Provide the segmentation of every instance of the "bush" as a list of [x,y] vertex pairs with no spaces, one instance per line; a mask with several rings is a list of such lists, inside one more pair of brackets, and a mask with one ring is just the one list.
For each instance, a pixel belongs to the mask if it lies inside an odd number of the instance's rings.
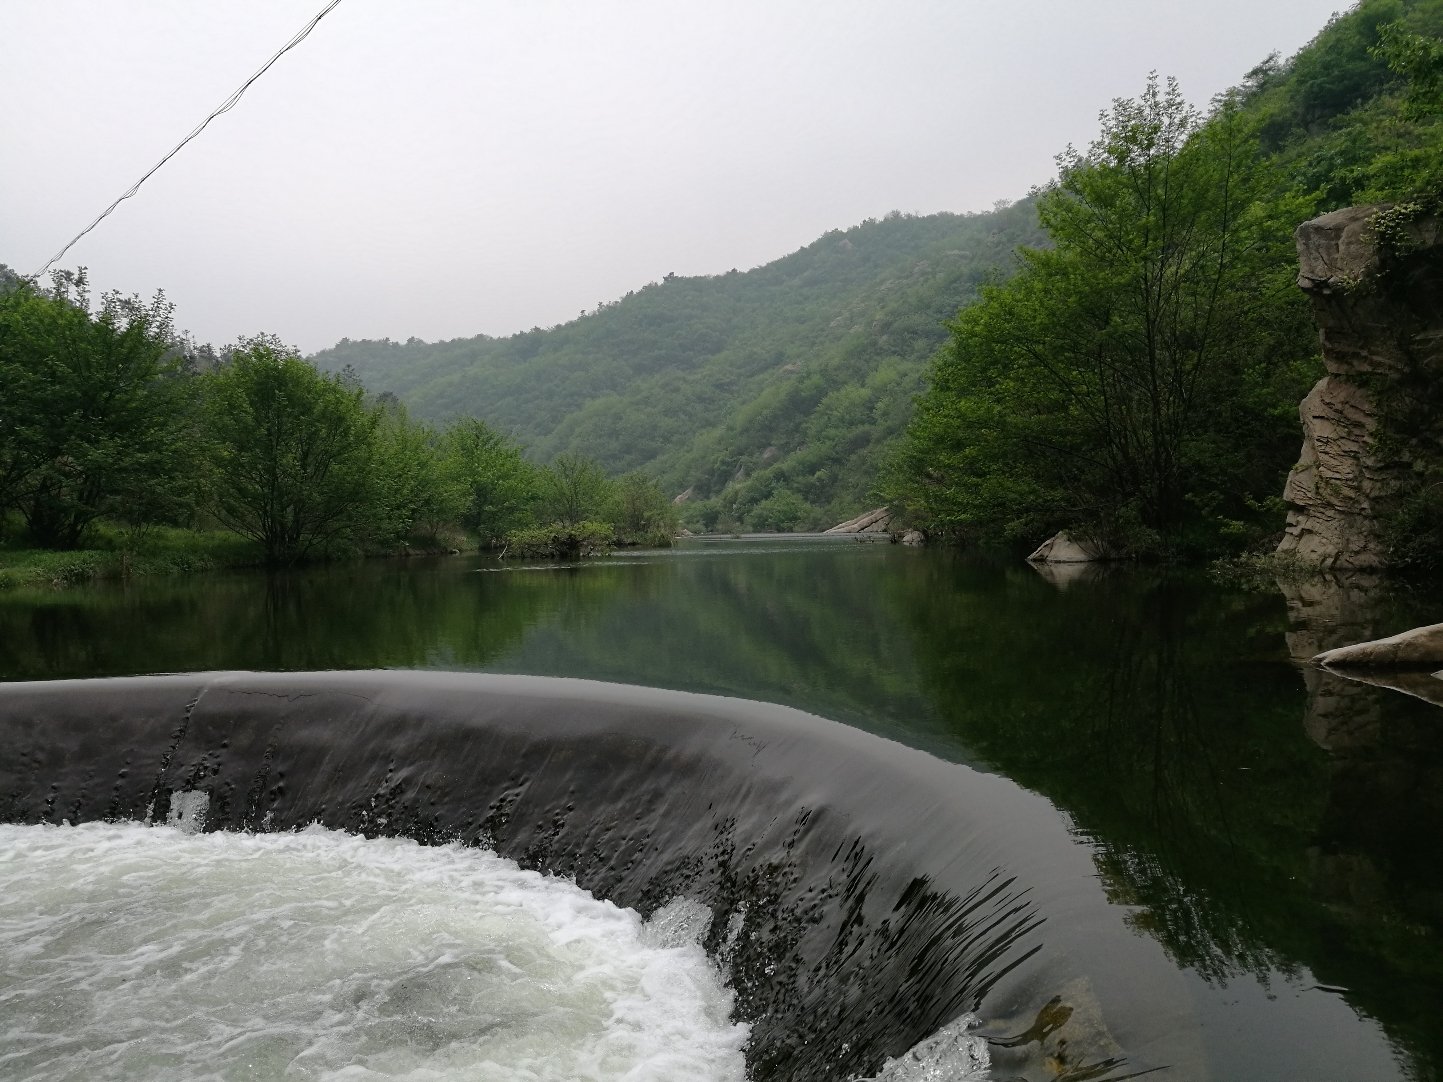
[[515,530],[507,535],[507,542],[502,554],[536,558],[573,559],[601,555],[609,551],[613,537],[613,530],[610,525],[593,521],[585,521],[573,524],[554,523],[547,526],[532,527]]

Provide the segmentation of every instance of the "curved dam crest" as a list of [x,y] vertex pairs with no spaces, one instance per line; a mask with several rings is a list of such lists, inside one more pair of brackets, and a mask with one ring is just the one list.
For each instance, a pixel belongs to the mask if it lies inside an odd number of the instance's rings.
[[588,891],[648,916],[677,896],[701,900],[713,913],[702,942],[735,991],[737,1019],[751,1024],[747,1072],[754,1081],[864,1078],[968,1011],[980,1016],[998,1077],[1120,1079],[1155,1070],[1149,1077],[1204,1078],[1183,981],[1156,944],[1127,927],[1127,908],[1111,904],[1088,852],[1053,806],[1007,781],[790,708],[710,696],[568,679],[433,672],[227,673],[0,684],[0,817],[17,823],[203,817],[205,830],[277,831],[317,824],[354,833],[484,845],[528,868],[571,878]]

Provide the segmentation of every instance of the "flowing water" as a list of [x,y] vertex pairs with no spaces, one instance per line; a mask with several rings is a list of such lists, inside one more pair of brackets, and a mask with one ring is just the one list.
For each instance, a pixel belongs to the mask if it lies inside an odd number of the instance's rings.
[[[1431,599],[1364,581],[1283,584],[1273,591],[1226,590],[1199,576],[1093,569],[1050,579],[1010,562],[852,543],[699,545],[566,567],[521,568],[480,560],[378,562],[278,576],[233,574],[0,597],[0,677],[11,680],[207,670],[445,669],[578,677],[786,704],[926,753],[894,763],[875,785],[827,752],[787,751],[774,794],[749,775],[723,814],[663,783],[686,765],[662,758],[654,794],[638,773],[588,812],[611,831],[632,800],[649,808],[648,838],[689,816],[732,839],[712,877],[675,861],[640,877],[633,866],[601,868],[602,841],[581,839],[582,825],[506,827],[521,863],[567,874],[651,916],[672,894],[629,884],[704,882],[714,914],[698,933],[714,959],[725,958],[736,1014],[754,1028],[748,1065],[755,1077],[806,1077],[800,1036],[793,1047],[768,1019],[788,1017],[799,1034],[851,989],[890,987],[887,1004],[854,1004],[814,1030],[832,1042],[833,1077],[940,1078],[938,1062],[985,1077],[1121,1078],[1152,1065],[1160,1078],[1234,1080],[1433,1079],[1443,1070],[1443,867],[1434,855],[1443,825],[1443,713],[1418,697],[1330,677],[1298,663],[1320,649],[1438,620]],[[507,839],[454,792],[420,798],[406,762],[471,762],[458,737],[377,727],[326,732],[285,751],[287,778],[269,776],[252,803],[280,815],[320,778],[369,778],[355,793],[401,794],[370,818],[330,822],[355,794],[294,806],[295,823],[247,819],[238,795],[229,822],[241,827],[304,825],[306,815],[364,832],[389,815],[426,841]],[[0,795],[3,817],[25,822],[101,818],[147,739],[119,727],[30,729],[8,716],[2,736],[24,761]],[[869,859],[936,857],[922,878],[938,896],[915,901],[919,960],[946,938],[951,968],[881,979],[888,950],[906,950],[886,912],[914,900],[901,877],[893,894],[858,887],[833,851],[852,833],[828,834],[843,806],[852,824],[875,820]],[[830,945],[851,926],[842,919],[815,950],[757,914],[794,911],[803,927],[824,895],[876,934],[835,964]],[[365,977],[346,973],[374,991],[346,1024],[360,1043],[386,1031],[387,975]],[[781,821],[766,868],[795,868],[781,895],[762,892],[746,846]],[[242,854],[272,838],[367,848],[332,835],[203,835]],[[8,889],[40,866],[27,841],[8,841],[0,871]],[[583,800],[570,789],[605,790],[608,775],[570,769],[547,811]],[[431,957],[441,985],[422,985],[418,998],[467,1004],[455,970]],[[1056,1058],[1058,1032],[1094,1035],[1088,1068]],[[223,739],[206,737],[185,784],[219,770]],[[172,1032],[160,999],[133,1016],[154,1041]],[[764,972],[797,943],[813,977]],[[397,1038],[381,1057],[464,1054]],[[152,814],[183,816],[188,790],[172,786]],[[254,775],[269,746],[259,736],[253,752],[225,751]],[[174,828],[107,827],[173,844]],[[734,733],[778,747],[775,732],[745,722]],[[345,1053],[315,1070],[372,1069]],[[858,762],[890,756],[881,742],[856,748]],[[384,1070],[426,1078],[423,1058]],[[254,912],[288,912],[280,896],[255,902]],[[77,766],[103,744],[115,764]],[[723,1023],[708,1049],[740,1039]],[[56,882],[59,897],[80,899],[83,887]],[[408,861],[457,851],[407,848]],[[269,922],[237,937],[265,943]],[[854,958],[873,941],[869,975]],[[565,842],[539,856],[538,837]],[[844,738],[818,729],[818,748]]]
[[483,851],[359,837],[315,827],[296,833],[183,835],[175,827],[93,823],[72,827],[0,825],[0,863],[8,869],[0,911],[0,994],[6,1017],[0,1077],[32,1079],[297,1079],[618,1080],[741,1082],[746,1028],[730,1023],[731,997],[696,942],[666,945],[631,912]]

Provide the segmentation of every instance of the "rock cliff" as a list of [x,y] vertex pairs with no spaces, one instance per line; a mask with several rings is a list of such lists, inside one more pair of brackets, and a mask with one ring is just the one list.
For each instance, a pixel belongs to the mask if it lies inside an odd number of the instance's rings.
[[1438,219],[1424,218],[1393,227],[1390,243],[1379,243],[1378,216],[1388,207],[1355,207],[1334,212],[1303,224],[1296,233],[1300,264],[1298,285],[1312,300],[1327,372],[1299,406],[1305,443],[1283,494],[1289,507],[1286,532],[1277,552],[1328,569],[1382,568],[1388,562],[1381,520],[1393,510],[1415,474],[1415,452],[1406,433],[1389,432],[1384,416],[1391,395],[1409,395],[1409,384],[1443,377],[1443,246]]

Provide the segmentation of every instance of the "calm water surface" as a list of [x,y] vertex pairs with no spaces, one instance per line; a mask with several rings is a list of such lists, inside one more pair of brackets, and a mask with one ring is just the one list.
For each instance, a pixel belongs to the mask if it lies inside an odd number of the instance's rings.
[[694,543],[670,552],[627,554],[578,566],[499,564],[491,560],[379,561],[275,576],[236,573],[0,597],[0,679],[24,679],[221,669],[448,668],[593,678],[787,703],[1004,776],[1048,798],[1064,816],[1138,936],[1156,940],[1185,976],[1216,1079],[1435,1079],[1443,1070],[1443,711],[1407,693],[1340,680],[1298,664],[1321,649],[1439,620],[1439,600],[1364,581],[1318,581],[1253,592],[1220,588],[1203,577],[1130,569],[1078,569],[1050,577],[1010,562],[872,543]]

